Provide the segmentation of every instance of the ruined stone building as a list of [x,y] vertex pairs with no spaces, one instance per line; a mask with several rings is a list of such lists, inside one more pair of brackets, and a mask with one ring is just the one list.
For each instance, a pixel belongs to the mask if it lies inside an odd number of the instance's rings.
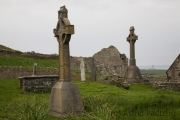
[[[82,57],[84,62],[85,72],[92,72],[93,65],[91,64],[95,64],[95,69],[93,69],[96,74],[107,75],[118,75],[122,77],[124,77],[124,74],[126,69],[128,65],[128,59],[125,54],[121,54],[116,47],[112,46],[107,47],[109,48],[104,48],[100,51],[96,53],[91,57]],[[7,78],[11,78],[15,77],[31,75],[32,73],[32,68],[23,68],[25,67],[20,68],[20,66],[11,67],[5,66],[0,66],[0,77]],[[5,52],[5,53],[0,51],[0,56],[9,56],[22,57],[40,59],[52,59],[56,60],[58,59],[58,55],[50,55],[34,53],[12,54],[13,53]],[[80,71],[80,57],[71,56],[70,59],[70,70],[75,71]],[[56,68],[52,68],[52,70],[49,68],[38,68],[37,73],[39,75],[43,75],[54,74],[52,75],[58,74],[58,65]],[[51,72],[47,72],[48,70],[53,71]]]
[[169,68],[166,72],[167,76],[167,80],[170,81],[180,81],[180,53],[178,56]]
[[[120,54],[120,53],[117,48],[113,46],[109,46],[108,48],[104,48],[100,51],[96,53],[91,57],[83,57],[85,65],[85,71],[88,72],[92,72],[92,62],[96,63],[95,64],[96,74],[107,75],[118,75],[122,77],[124,77],[125,71],[128,65],[128,59],[125,54]],[[75,70],[79,71],[80,69],[80,64],[79,57],[71,57],[71,70]]]
[[108,48],[104,48],[100,51],[96,53],[93,55],[95,64],[96,64],[96,72],[97,74],[108,75],[118,75],[122,77],[124,77],[125,71],[128,65],[128,59],[125,54],[120,54],[120,53],[117,48],[113,46],[109,46]]

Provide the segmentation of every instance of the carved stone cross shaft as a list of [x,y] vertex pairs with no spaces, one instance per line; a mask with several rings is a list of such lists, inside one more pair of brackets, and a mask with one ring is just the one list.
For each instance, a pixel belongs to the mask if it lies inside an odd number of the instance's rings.
[[62,6],[58,12],[58,22],[56,28],[54,30],[54,34],[57,39],[57,40],[59,43],[59,77],[60,75],[59,80],[62,81],[71,81],[70,68],[70,60],[69,47],[69,43],[71,36],[71,34],[74,34],[74,25],[71,25],[69,20],[68,17],[68,10],[64,7],[66,6]]
[[134,34],[134,30],[135,30],[133,26],[131,27],[130,28],[130,33],[128,37],[127,36],[127,40],[130,44],[130,66],[132,66],[136,65],[135,54],[135,43],[137,39],[138,41],[138,36],[136,36],[135,32]]
[[56,37],[59,44],[59,81],[52,87],[50,100],[49,103],[49,114],[56,117],[63,117],[70,116],[68,115],[73,113],[77,114],[81,114],[81,112],[83,109],[83,105],[78,88],[72,81],[71,83],[70,66],[70,61],[69,44],[71,36],[71,34],[74,34],[74,25],[71,25],[68,19],[68,10],[64,7],[66,6],[62,6],[58,12],[58,20],[56,28],[52,31],[54,31],[55,38]]

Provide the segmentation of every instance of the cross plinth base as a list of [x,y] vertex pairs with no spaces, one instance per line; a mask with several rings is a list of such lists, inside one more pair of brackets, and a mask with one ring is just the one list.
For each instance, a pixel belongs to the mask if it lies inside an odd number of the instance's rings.
[[49,114],[55,117],[66,117],[70,115],[71,113],[75,113],[75,114],[79,115],[81,114],[83,109],[83,105],[78,88],[77,87],[73,82],[58,82],[52,87],[50,100],[49,105]]
[[125,78],[128,82],[133,83],[142,83],[143,81],[142,76],[138,67],[136,66],[128,66],[128,67],[125,74]]

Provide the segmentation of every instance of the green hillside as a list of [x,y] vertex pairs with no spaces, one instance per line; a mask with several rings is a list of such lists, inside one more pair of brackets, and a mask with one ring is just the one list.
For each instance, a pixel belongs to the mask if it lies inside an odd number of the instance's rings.
[[10,48],[0,44],[0,50],[4,50],[11,51],[16,51]]
[[4,56],[0,56],[0,66],[20,66],[27,67],[31,67],[35,64],[33,63],[37,63],[38,67],[52,67],[57,68],[58,66],[58,60],[50,60],[38,59],[30,58],[14,57]]

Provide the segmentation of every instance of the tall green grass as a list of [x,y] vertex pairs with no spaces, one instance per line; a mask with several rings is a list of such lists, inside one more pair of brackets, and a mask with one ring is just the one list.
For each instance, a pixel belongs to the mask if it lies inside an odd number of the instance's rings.
[[161,89],[156,89],[152,88],[148,85],[140,84],[135,84],[131,85],[130,89],[128,90],[114,86],[107,85],[96,82],[75,82],[79,89],[83,102],[84,106],[84,110],[82,116],[77,116],[73,114],[66,118],[55,118],[49,115],[48,114],[48,104],[50,96],[50,93],[39,93],[41,94],[33,93],[28,93],[24,94],[18,87],[18,79],[0,79],[0,119],[21,120],[82,120],[153,120],[180,120],[180,93]]

